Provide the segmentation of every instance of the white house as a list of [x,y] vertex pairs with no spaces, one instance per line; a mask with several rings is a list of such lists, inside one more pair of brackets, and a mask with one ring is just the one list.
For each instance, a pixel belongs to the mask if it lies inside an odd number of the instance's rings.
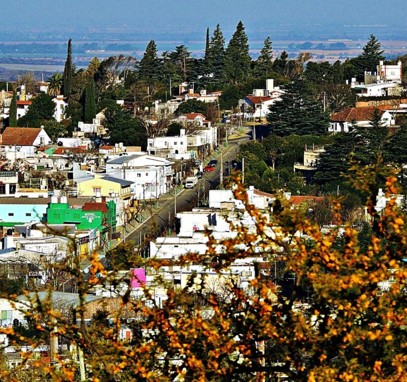
[[54,117],[56,121],[60,122],[65,119],[65,110],[68,105],[68,104],[65,100],[63,95],[59,95],[52,99],[55,104],[55,106]]
[[384,64],[384,61],[380,61],[378,66],[377,67],[377,74],[380,78],[383,81],[387,81],[391,82],[400,83],[402,82],[402,62],[399,60],[396,65],[394,65]]
[[194,125],[200,127],[210,124],[210,122],[206,120],[206,118],[204,114],[200,113],[189,113],[187,114],[182,114],[177,118],[175,120],[186,125]]
[[48,145],[52,143],[50,138],[46,132],[43,128],[15,127],[7,127],[4,132],[0,136],[0,146],[3,147],[3,151],[8,152],[12,151],[15,153],[19,152],[24,157],[34,156],[37,148],[43,146]]
[[[369,107],[347,108],[343,109],[343,110],[333,114],[330,118],[329,132],[337,133],[338,132],[348,132],[351,130],[352,124],[356,124],[358,126],[363,126],[367,127],[371,126],[371,122],[374,111],[378,108],[371,106],[367,106]],[[379,111],[381,115],[381,121],[384,126],[388,127],[395,124],[395,120],[393,116],[390,111],[383,108],[379,107]]]
[[16,101],[17,107],[17,119],[18,119],[26,115],[30,106],[32,103],[32,101],[28,100],[18,100]]
[[274,87],[274,79],[266,79],[266,89],[253,89],[253,94],[245,96],[243,107],[244,106],[245,110],[247,105],[251,110],[251,118],[260,118],[260,120],[266,117],[269,112],[269,108],[272,104],[281,99],[281,95],[285,92],[278,87]]
[[357,97],[373,97],[396,96],[400,96],[403,89],[398,83],[388,82],[386,83],[379,83],[361,84],[353,85],[352,87],[356,92]]
[[149,155],[154,155],[166,158],[177,159],[187,159],[191,158],[191,154],[188,151],[187,145],[188,147],[187,137],[185,133],[185,129],[181,129],[179,136],[170,136],[160,137],[148,138],[147,143],[147,151]]
[[113,177],[123,179],[134,182],[131,187],[133,195],[138,199],[150,199],[159,197],[160,195],[169,191],[171,187],[173,175],[172,162],[160,157],[148,155],[136,155],[126,155],[110,160],[106,164],[106,173]]

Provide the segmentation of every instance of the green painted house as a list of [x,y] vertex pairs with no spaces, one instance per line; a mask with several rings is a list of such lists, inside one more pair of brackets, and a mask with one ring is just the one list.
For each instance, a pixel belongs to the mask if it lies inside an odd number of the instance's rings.
[[84,204],[82,208],[73,208],[66,202],[58,201],[60,202],[51,202],[47,210],[47,223],[51,225],[71,224],[75,224],[77,230],[98,230],[100,234],[111,233],[115,232],[116,228],[116,205],[114,201],[102,202],[89,202]]

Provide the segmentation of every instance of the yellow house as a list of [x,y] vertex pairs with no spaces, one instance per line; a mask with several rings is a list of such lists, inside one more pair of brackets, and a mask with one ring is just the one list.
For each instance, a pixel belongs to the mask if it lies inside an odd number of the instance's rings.
[[131,189],[130,187],[134,182],[108,176],[104,174],[96,174],[90,178],[79,179],[77,182],[78,192],[78,196],[83,197],[99,197],[129,199],[131,196]]

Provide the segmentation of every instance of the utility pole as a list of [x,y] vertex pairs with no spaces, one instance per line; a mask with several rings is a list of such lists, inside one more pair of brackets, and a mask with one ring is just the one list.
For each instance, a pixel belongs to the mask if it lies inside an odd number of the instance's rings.
[[220,166],[221,166],[220,169],[220,189],[223,189],[223,154],[221,151],[220,158],[220,163],[221,161]]
[[244,184],[244,180],[245,164],[245,160],[243,159],[245,159],[243,156],[242,161],[242,184]]

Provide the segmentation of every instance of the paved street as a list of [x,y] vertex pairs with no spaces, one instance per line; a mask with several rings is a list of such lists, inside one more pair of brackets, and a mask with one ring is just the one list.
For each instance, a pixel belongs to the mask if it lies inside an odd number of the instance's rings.
[[146,245],[148,241],[158,236],[171,234],[174,228],[174,218],[175,212],[178,212],[190,210],[194,207],[204,204],[207,200],[210,189],[216,189],[220,182],[221,160],[224,162],[235,159],[238,152],[238,141],[230,142],[227,147],[223,147],[222,151],[215,152],[209,159],[216,159],[219,161],[214,172],[206,172],[193,189],[189,189],[179,188],[161,196],[155,205],[150,208],[144,221],[140,223],[131,223],[127,225],[124,241],[130,240],[138,246],[142,246]]

